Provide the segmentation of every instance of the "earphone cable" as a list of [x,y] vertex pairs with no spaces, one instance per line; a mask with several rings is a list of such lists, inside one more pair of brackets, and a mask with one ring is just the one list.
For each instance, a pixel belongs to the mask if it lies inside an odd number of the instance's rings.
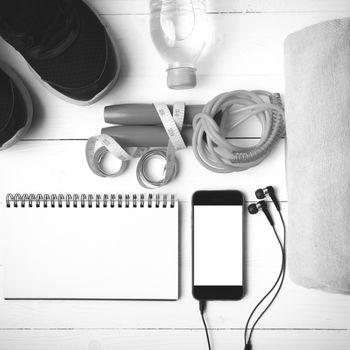
[[284,259],[282,256],[282,262],[280,271],[278,276],[274,284],[271,288],[265,295],[258,303],[254,308],[250,314],[250,315],[246,323],[244,336],[245,342],[246,345],[250,342],[251,336],[256,324],[267,310],[274,300],[277,295],[276,293],[274,297],[272,300],[268,305],[262,312],[251,328],[250,333],[248,339],[247,338],[249,324],[256,311],[259,307],[270,295],[275,289],[278,284],[278,283],[283,275],[284,267]]
[[[286,229],[285,223],[282,215],[279,210],[279,214],[283,227],[283,243],[282,243],[274,226],[272,226],[274,233],[279,244],[281,250],[282,258],[281,266],[279,274],[273,286],[272,287],[259,302],[255,307],[251,313],[246,323],[244,335],[245,347],[248,348],[252,346],[250,345],[252,334],[257,324],[265,313],[273,303],[280,291],[284,281],[285,275],[286,260],[285,251]],[[247,339],[249,323],[258,308],[265,300],[275,289],[279,282],[279,285],[272,299],[265,308],[260,314],[252,326],[249,335]]]
[[200,312],[204,327],[205,330],[208,347],[208,350],[211,350],[211,346],[208,329],[207,326],[204,316],[205,311],[206,307],[206,301],[202,300],[200,300],[199,303]]

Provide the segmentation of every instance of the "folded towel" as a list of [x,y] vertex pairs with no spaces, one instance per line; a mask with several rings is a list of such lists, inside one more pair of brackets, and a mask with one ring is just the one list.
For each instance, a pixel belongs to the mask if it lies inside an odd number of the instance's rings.
[[287,137],[287,172],[289,220],[288,231],[288,263],[291,277],[296,283],[306,287],[322,289],[332,292],[350,293],[350,19],[346,18],[317,24],[292,34],[285,40],[285,64],[286,86],[285,97]]

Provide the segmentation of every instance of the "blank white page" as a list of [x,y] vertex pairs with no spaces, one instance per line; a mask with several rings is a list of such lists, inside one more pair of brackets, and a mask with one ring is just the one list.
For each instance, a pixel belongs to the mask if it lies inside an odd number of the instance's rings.
[[4,233],[4,298],[9,299],[14,298],[25,299],[29,298],[48,299],[159,299],[174,300],[178,298],[178,205],[175,201],[175,207],[159,208],[137,207],[122,208],[116,207],[82,208],[50,207],[2,208],[5,223],[1,225],[7,229]]

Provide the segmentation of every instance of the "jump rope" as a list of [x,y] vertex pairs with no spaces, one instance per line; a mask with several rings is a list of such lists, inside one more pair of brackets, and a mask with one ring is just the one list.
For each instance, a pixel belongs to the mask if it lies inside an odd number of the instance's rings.
[[[277,297],[282,287],[284,281],[286,269],[286,254],[285,250],[286,234],[286,225],[280,208],[280,204],[276,197],[274,189],[271,185],[263,189],[258,189],[255,193],[259,201],[248,206],[248,210],[250,214],[255,214],[262,210],[272,228],[281,252],[281,265],[278,276],[273,285],[265,295],[260,300],[255,306],[251,312],[246,322],[244,330],[244,350],[252,350],[252,336],[257,324],[270,307]],[[276,229],[274,221],[268,209],[267,203],[263,200],[266,196],[270,197],[278,213],[283,229],[283,240],[280,238]],[[209,350],[211,350],[211,345],[208,328],[205,319],[206,301],[202,299],[199,303],[199,308],[205,331],[208,347]],[[265,305],[261,311],[258,310],[271,295],[271,300]],[[256,320],[252,323],[253,317],[256,315]]]

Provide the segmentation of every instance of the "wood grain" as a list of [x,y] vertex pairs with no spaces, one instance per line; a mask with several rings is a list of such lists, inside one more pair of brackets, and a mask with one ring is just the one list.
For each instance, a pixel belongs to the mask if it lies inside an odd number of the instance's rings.
[[[197,350],[207,349],[204,330],[200,329],[164,330],[160,329],[140,330],[121,330],[117,329],[97,330],[92,329],[78,330],[33,330],[29,329],[16,331],[6,330],[0,330],[0,348],[10,350],[75,350],[79,349],[86,350],[114,350],[127,349],[146,350],[150,349],[157,350],[176,350],[180,349]],[[253,347],[262,350],[276,349],[291,350],[299,349],[320,350],[348,350],[350,342],[349,332],[342,330],[323,331],[317,330],[292,330],[288,331],[282,330],[258,330],[254,335]],[[212,330],[211,335],[213,348],[222,350],[243,349],[242,330]]]
[[[85,141],[55,141],[21,141],[14,147],[0,153],[0,164],[5,164],[10,171],[0,171],[0,182],[7,185],[0,188],[0,198],[3,199],[7,192],[46,193],[121,193],[145,192],[145,189],[138,184],[135,173],[137,159],[131,161],[129,167],[124,174],[117,178],[105,178],[99,177],[92,173],[88,167],[85,157]],[[175,193],[180,200],[189,201],[194,190],[203,189],[240,188],[246,195],[248,200],[254,200],[254,192],[258,182],[262,186],[273,182],[278,189],[282,200],[286,200],[284,156],[284,141],[281,141],[272,152],[271,156],[259,165],[244,172],[218,175],[203,168],[196,160],[190,148],[177,153],[177,157],[179,161],[179,174],[166,188],[160,190],[170,193]]]
[[[346,11],[350,11],[350,3],[346,0],[296,0],[292,1],[288,0],[248,0],[250,1],[240,0],[235,1],[229,0],[207,0],[207,10],[211,13],[241,13],[280,12],[295,12],[299,13],[306,12],[323,12]],[[137,0],[91,0],[91,2],[98,10],[102,14],[144,14],[149,12],[149,1]]]
[[[103,125],[103,109],[105,105],[132,102],[171,102],[181,100],[191,103],[204,103],[219,93],[236,89],[263,89],[284,92],[283,41],[288,34],[314,23],[350,15],[350,2],[346,0],[224,0],[218,1],[208,0],[209,24],[213,29],[205,52],[198,65],[198,85],[196,89],[185,91],[170,91],[165,84],[165,65],[154,48],[149,35],[148,22],[148,0],[90,0],[110,28],[121,53],[121,77],[111,93],[95,105],[85,108],[78,107],[59,100],[44,89],[31,73],[22,58],[1,39],[0,45],[1,59],[14,66],[29,87],[35,103],[35,115],[33,125],[25,140],[8,150],[0,153],[0,207],[7,192],[60,193],[113,193],[144,192],[134,177],[136,161],[132,163],[126,174],[118,179],[103,179],[91,174],[84,157],[85,139],[98,133]],[[243,191],[248,201],[253,201],[256,187],[271,184],[276,186],[279,196],[283,201],[283,213],[287,215],[287,201],[284,159],[285,146],[283,140],[262,164],[246,172],[219,176],[205,170],[196,162],[190,149],[177,153],[181,170],[176,180],[163,190],[168,193],[175,192],[181,201],[181,299],[177,302],[63,301],[9,301],[0,303],[0,350],[51,350],[180,349],[205,349],[206,345],[197,303],[191,296],[191,280],[190,195],[197,189],[237,188]],[[329,294],[296,286],[288,277],[279,298],[263,319],[253,339],[257,349],[348,350],[350,346],[350,300],[348,296]],[[246,254],[247,274],[247,295],[241,302],[213,302],[208,305],[208,322],[214,349],[242,349],[242,328],[251,308],[270,286],[278,271],[279,252],[272,234],[262,215],[246,219],[247,250]],[[240,129],[234,136],[250,139],[259,136],[260,128],[256,122],[252,121]]]

